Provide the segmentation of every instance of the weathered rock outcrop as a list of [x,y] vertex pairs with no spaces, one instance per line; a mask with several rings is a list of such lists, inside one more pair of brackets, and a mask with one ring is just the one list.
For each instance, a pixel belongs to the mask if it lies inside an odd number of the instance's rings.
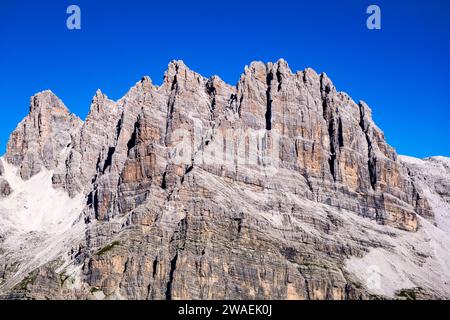
[[[121,99],[114,103],[98,90],[93,100],[88,117],[83,123],[70,114],[59,100],[48,92],[33,97],[30,114],[12,134],[5,159],[19,168],[20,177],[28,179],[43,167],[53,171],[53,187],[67,192],[72,197],[85,195],[85,206],[78,220],[83,222],[83,238],[67,247],[68,254],[62,262],[43,265],[33,270],[33,281],[17,290],[7,278],[0,291],[10,296],[65,298],[188,299],[350,299],[375,297],[358,274],[348,270],[346,262],[349,258],[362,259],[374,248],[389,248],[391,237],[421,237],[421,219],[433,222],[435,214],[424,192],[424,185],[416,181],[409,168],[400,162],[394,149],[387,144],[381,130],[373,123],[369,107],[363,102],[355,103],[347,94],[337,91],[328,77],[309,69],[294,74],[283,59],[275,63],[255,62],[248,66],[234,88],[215,76],[208,79],[190,70],[181,60],[170,63],[161,86],[156,86],[145,76]],[[447,289],[416,281],[435,296],[447,296]],[[392,290],[380,290],[374,294],[393,295]],[[416,257],[413,247],[402,250]]]
[[5,179],[1,178],[0,179],[0,197],[5,197],[11,194],[12,192],[12,190],[9,184]]
[[93,180],[96,175],[103,172],[108,165],[108,157],[112,156],[114,150],[110,147],[117,131],[121,126],[119,122],[121,113],[118,107],[99,90],[98,90],[92,101],[90,111],[85,121],[78,132],[72,136],[71,143],[72,147],[69,152],[64,166],[58,168],[53,177],[53,182],[56,187],[63,187],[73,196],[77,193],[82,192]]
[[64,161],[63,150],[70,148],[71,137],[79,128],[82,121],[77,117],[71,114],[60,100],[50,91],[44,91],[32,97],[30,104],[30,113],[18,126],[11,136],[7,146],[6,161],[14,165],[19,167],[19,173],[22,178],[26,180],[38,173],[44,167],[50,170],[56,168],[60,160]]
[[0,161],[0,197],[5,197],[9,195],[12,191],[10,186],[8,182],[3,178],[2,177],[4,173],[4,169],[2,161]]

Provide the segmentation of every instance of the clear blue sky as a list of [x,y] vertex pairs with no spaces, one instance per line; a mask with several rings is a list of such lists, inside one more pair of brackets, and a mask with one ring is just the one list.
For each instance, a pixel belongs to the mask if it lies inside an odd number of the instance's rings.
[[[182,59],[192,69],[206,76],[217,74],[227,82],[235,85],[245,65],[253,60],[274,61],[284,57],[294,71],[310,67],[319,72],[326,71],[339,90],[346,91],[356,100],[363,99],[373,108],[375,121],[384,131],[390,144],[400,153],[420,157],[439,155],[450,156],[450,1],[446,0],[341,0],[331,1],[273,0],[256,0],[202,1],[190,0],[152,1],[136,0],[116,1],[96,0],[46,1],[0,0],[0,155],[4,152],[9,134],[27,113],[30,95],[49,88],[60,97],[71,111],[84,118],[96,89],[100,88],[111,98],[118,99],[144,75],[149,75],[155,83],[160,83],[168,63],[171,59]],[[70,32],[66,27],[66,7],[71,4],[80,5],[82,13],[82,30]],[[380,5],[382,12],[382,31],[371,31],[366,28],[366,7],[371,4]]]

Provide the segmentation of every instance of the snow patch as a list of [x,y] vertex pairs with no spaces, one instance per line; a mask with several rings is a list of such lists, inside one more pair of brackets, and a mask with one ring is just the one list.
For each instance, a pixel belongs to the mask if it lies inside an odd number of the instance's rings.
[[7,292],[34,270],[50,262],[62,258],[61,265],[68,265],[70,256],[65,255],[73,245],[82,241],[86,226],[80,217],[85,203],[83,194],[72,198],[63,190],[54,189],[52,185],[53,172],[43,168],[41,172],[26,181],[22,180],[17,173],[18,169],[0,158],[5,170],[4,177],[9,183],[13,189],[13,193],[6,198],[0,200],[0,234],[5,240],[0,243],[3,253],[0,257],[0,265],[9,266],[17,266],[0,286],[0,293]]
[[0,158],[3,164],[5,171],[4,177],[9,183],[14,192],[7,198],[0,200],[0,220],[20,232],[43,232],[51,234],[63,233],[69,229],[77,219],[83,208],[84,204],[84,198],[82,194],[78,195],[72,199],[65,191],[54,189],[52,185],[52,180],[53,172],[45,169],[27,181],[23,181],[17,174],[18,169]]

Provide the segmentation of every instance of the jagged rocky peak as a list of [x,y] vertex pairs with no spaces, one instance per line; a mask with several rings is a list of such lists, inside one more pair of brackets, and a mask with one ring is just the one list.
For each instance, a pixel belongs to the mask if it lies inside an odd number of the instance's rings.
[[54,109],[59,110],[63,113],[69,113],[68,109],[58,97],[50,90],[46,90],[36,94],[31,98],[30,107],[30,113],[34,112],[37,110],[50,109]]
[[268,84],[268,76],[272,82],[272,80],[278,84],[282,83],[283,78],[288,78],[292,76],[292,72],[287,62],[283,59],[279,59],[278,61],[274,63],[270,62],[266,63],[258,61],[251,62],[249,66],[245,66],[243,75],[242,75],[241,79],[243,78],[259,80],[260,82]]
[[58,168],[53,176],[53,183],[54,187],[66,189],[72,197],[83,190],[91,188],[89,186],[99,167],[107,154],[111,152],[109,148],[113,146],[116,133],[120,128],[119,120],[122,114],[122,110],[119,103],[109,99],[99,88],[92,99],[90,109],[85,121],[76,131],[73,135],[70,151],[66,155],[65,165]]
[[151,78],[148,76],[146,75],[141,78],[141,80],[136,84],[146,88],[153,88],[153,82]]
[[92,100],[92,104],[99,104],[104,101],[108,99],[108,97],[100,90],[102,89],[97,89],[95,94]]
[[31,98],[30,105],[30,112],[22,121],[11,135],[7,147],[7,151],[5,157],[7,162],[19,167],[19,173],[22,178],[26,180],[39,172],[44,167],[50,170],[56,168],[62,151],[71,143],[71,135],[79,129],[82,123],[80,119],[74,115],[69,113],[69,111],[59,98],[48,90],[37,94]]
[[193,71],[187,67],[185,63],[181,60],[174,60],[169,63],[168,68],[165,73],[162,87],[165,91],[170,92],[181,92],[185,91],[189,92],[193,92],[204,86],[207,81],[207,79],[201,75]]
[[155,88],[155,87],[152,80],[149,76],[143,76],[140,81],[137,82],[135,86],[136,87],[144,91],[146,91],[148,92]]
[[89,112],[86,121],[90,118],[92,118],[94,114],[98,114],[107,113],[111,112],[111,109],[117,109],[116,104],[115,102],[107,97],[107,95],[102,92],[101,89],[98,89],[95,94],[92,100]]

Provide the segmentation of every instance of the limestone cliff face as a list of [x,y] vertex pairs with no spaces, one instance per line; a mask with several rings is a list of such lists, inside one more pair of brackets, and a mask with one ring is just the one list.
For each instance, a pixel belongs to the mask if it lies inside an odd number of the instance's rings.
[[[19,287],[6,279],[1,291],[9,297],[164,299],[347,299],[375,297],[360,279],[346,269],[348,258],[362,258],[373,248],[388,246],[385,239],[395,234],[419,234],[421,218],[434,222],[434,214],[421,185],[412,176],[406,165],[400,162],[394,149],[387,144],[381,130],[373,123],[369,107],[363,102],[355,103],[347,94],[337,91],[328,77],[309,69],[293,73],[283,59],[275,63],[254,62],[246,68],[236,86],[230,86],[216,76],[208,79],[190,70],[181,60],[170,63],[161,86],[156,86],[145,76],[120,101],[114,102],[98,91],[93,99],[88,117],[83,123],[69,113],[60,100],[48,92],[33,96],[30,113],[11,136],[5,160],[16,168],[25,181],[44,168],[51,170],[53,187],[74,197],[82,195],[85,201],[76,224],[83,224],[82,239],[75,243],[66,244],[67,253],[60,262],[49,261],[30,271],[32,280]],[[433,295],[444,296],[450,292],[429,285],[426,289]]]
[[59,98],[49,91],[44,91],[32,97],[30,104],[30,113],[18,126],[11,136],[7,146],[6,159],[9,163],[19,167],[19,174],[21,178],[27,180],[41,171],[42,168],[53,169],[57,167],[63,150],[70,147],[71,137],[79,128],[81,124],[81,120],[70,113]]

